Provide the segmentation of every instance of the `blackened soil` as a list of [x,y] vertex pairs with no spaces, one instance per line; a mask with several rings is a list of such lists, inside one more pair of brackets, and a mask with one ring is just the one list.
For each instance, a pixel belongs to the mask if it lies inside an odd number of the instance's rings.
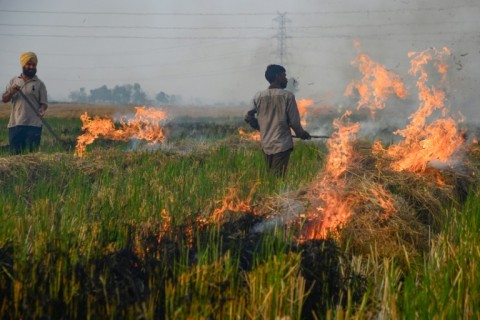
[[[145,236],[139,246],[143,251],[134,250],[133,244],[115,252],[90,258],[79,257],[76,264],[71,263],[71,257],[67,253],[52,249],[50,254],[43,260],[29,259],[22,268],[14,268],[14,247],[10,242],[0,248],[0,304],[6,317],[39,318],[39,310],[45,319],[60,319],[96,317],[105,317],[113,311],[108,306],[115,305],[115,318],[124,318],[129,316],[133,306],[139,306],[148,300],[150,295],[155,295],[156,300],[165,301],[165,282],[174,278],[174,266],[179,263],[188,241],[187,230],[193,228],[191,224],[178,227],[162,237],[152,233]],[[342,266],[342,256],[335,241],[331,239],[306,241],[296,246],[278,239],[275,247],[288,252],[301,252],[301,274],[305,278],[309,292],[303,307],[302,318],[309,319],[317,315],[321,316],[328,306],[346,302],[341,300],[349,289],[353,292],[353,298],[359,301],[365,289],[365,279]],[[254,232],[255,225],[265,220],[261,217],[248,212],[230,213],[225,221],[214,231],[208,226],[200,227],[193,232],[199,236],[190,245],[187,264],[193,265],[197,263],[199,249],[197,245],[203,245],[214,239],[221,243],[219,256],[229,251],[234,252],[239,259],[239,268],[246,273],[262,262],[262,257],[268,256],[263,245],[266,235],[258,232]],[[49,291],[51,284],[58,276],[59,269],[62,273],[63,285],[78,285],[76,295],[68,299],[76,299],[77,304],[65,303],[67,295],[63,288],[56,294]],[[13,290],[16,281],[23,282],[24,294],[19,310],[15,310]],[[165,317],[164,303],[156,303],[155,315],[159,320]],[[221,304],[223,301],[213,299],[212,304]]]

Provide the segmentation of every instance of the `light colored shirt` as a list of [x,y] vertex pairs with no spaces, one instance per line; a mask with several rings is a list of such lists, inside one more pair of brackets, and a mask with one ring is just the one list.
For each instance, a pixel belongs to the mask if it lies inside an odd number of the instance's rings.
[[13,95],[11,100],[13,105],[8,126],[8,128],[14,127],[20,125],[25,125],[38,127],[42,127],[42,121],[32,109],[31,105],[35,107],[38,112],[41,105],[48,105],[46,85],[36,76],[26,82],[20,75],[11,79],[6,89],[9,90],[13,85],[17,85],[24,94],[30,103],[30,106],[18,92]]
[[260,130],[261,140],[261,144],[264,152],[268,155],[279,153],[293,148],[293,143],[292,134],[290,128],[294,131],[297,136],[301,136],[304,131],[301,125],[299,113],[294,94],[289,91],[280,88],[270,87],[268,89],[258,92],[253,99],[253,108],[247,114],[246,119],[247,123],[256,113],[256,117]]

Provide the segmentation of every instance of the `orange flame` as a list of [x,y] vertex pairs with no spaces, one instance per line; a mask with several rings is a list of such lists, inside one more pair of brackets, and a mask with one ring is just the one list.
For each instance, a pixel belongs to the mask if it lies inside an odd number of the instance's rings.
[[318,207],[316,213],[310,216],[304,228],[303,233],[302,240],[323,239],[327,237],[329,233],[334,233],[347,222],[348,222],[353,213],[352,207],[354,208],[358,200],[356,197],[345,192],[345,183],[339,180],[336,185],[331,185],[329,179],[324,179],[321,184],[324,189],[320,191],[319,196],[323,202],[324,206]]
[[162,221],[160,233],[158,237],[158,242],[160,242],[161,238],[169,232],[171,225],[171,216],[168,214],[166,209],[165,208],[161,211],[160,215],[162,219]]
[[403,99],[407,97],[407,93],[403,83],[398,75],[388,70],[382,65],[372,60],[366,54],[359,54],[356,60],[352,62],[352,65],[358,65],[359,71],[363,74],[363,78],[359,81],[352,81],[346,88],[344,95],[349,96],[353,94],[354,89],[356,89],[360,97],[357,106],[357,111],[364,107],[369,108],[370,114],[374,117],[377,110],[384,109],[386,101],[390,94],[394,94],[400,98]]
[[[314,188],[318,194],[321,204],[311,216],[304,230],[304,238],[308,239],[319,238],[325,238],[330,232],[334,233],[339,228],[346,224],[354,213],[354,208],[361,202],[366,200],[367,195],[349,191],[345,175],[350,167],[354,166],[356,155],[354,151],[352,141],[354,141],[360,129],[360,124],[346,121],[352,112],[348,111],[339,118],[334,120],[333,124],[336,130],[327,142],[329,152],[325,167],[325,175]],[[364,107],[368,107],[371,115],[375,116],[376,111],[383,109],[389,96],[394,95],[402,99],[407,96],[405,87],[399,76],[389,71],[382,65],[373,61],[364,54],[360,54],[354,64],[358,64],[359,71],[364,75],[362,81],[350,83],[345,92],[346,95],[352,95],[354,88],[358,91],[360,98],[357,106],[357,110]],[[375,204],[384,210],[381,217],[385,217],[397,211],[390,196],[380,185],[375,188],[371,188],[370,193],[374,196]]]
[[301,124],[304,128],[307,124],[306,116],[309,108],[314,102],[314,100],[308,99],[301,99],[297,101],[297,105],[299,112],[301,120]]
[[388,218],[391,214],[396,214],[398,211],[394,204],[391,196],[380,184],[376,184],[376,188],[372,188],[370,189],[371,193],[375,196],[375,198],[380,206],[384,209],[384,213],[380,215],[380,218],[384,219]]
[[233,188],[229,188],[228,193],[223,200],[216,201],[216,203],[220,203],[221,205],[220,207],[215,209],[210,219],[210,222],[216,222],[220,220],[224,213],[228,211],[237,212],[251,212],[252,208],[250,204],[253,198],[254,193],[259,183],[260,182],[256,182],[253,186],[249,193],[249,194],[245,200],[242,200],[239,198],[237,189]]
[[348,221],[353,212],[353,208],[358,199],[346,193],[346,181],[342,178],[355,158],[352,142],[355,138],[360,128],[360,123],[348,123],[347,119],[352,112],[348,111],[343,114],[341,118],[335,119],[333,124],[337,131],[332,134],[327,144],[329,151],[326,162],[325,171],[325,175],[313,189],[317,192],[322,203],[311,216],[304,229],[304,238],[308,239],[325,238],[329,232],[333,231]]
[[254,140],[256,141],[260,141],[260,132],[258,131],[251,132],[249,133],[245,132],[242,128],[239,128],[238,130],[241,137],[248,139]]
[[[226,196],[221,200],[214,201],[215,205],[221,204],[218,208],[215,208],[212,214],[207,217],[205,216],[199,215],[183,229],[183,233],[185,236],[187,244],[190,248],[194,245],[195,237],[195,230],[200,229],[211,224],[215,224],[221,222],[223,217],[226,212],[251,212],[255,214],[253,207],[249,204],[252,202],[255,191],[260,182],[256,181],[253,185],[246,199],[242,200],[238,194],[238,189],[233,187],[229,188]],[[172,221],[171,214],[168,214],[167,209],[164,208],[160,214],[162,221],[160,230],[156,240],[160,243],[164,236],[166,236],[171,231]]]
[[134,138],[148,141],[152,144],[159,142],[163,142],[165,138],[163,130],[159,123],[167,118],[165,112],[154,108],[139,107],[135,107],[136,111],[135,118],[128,120],[120,119],[120,129],[116,129],[113,120],[106,118],[101,118],[97,116],[93,119],[89,117],[87,112],[80,117],[83,124],[82,128],[83,134],[77,138],[77,142],[75,154],[81,158],[85,153],[87,145],[92,143],[101,136],[106,139],[111,140],[129,141]]
[[[428,85],[428,75],[425,68],[431,61],[441,76],[441,84],[445,84],[448,66],[445,62],[445,57],[451,54],[446,47],[442,50],[431,49],[418,53],[408,53],[412,57],[410,73],[418,76],[417,85],[419,91],[418,96],[420,103],[419,109],[410,116],[411,120],[407,128],[394,132],[405,139],[397,145],[392,145],[386,150],[377,143],[375,152],[385,152],[393,161],[390,167],[396,171],[407,171],[419,173],[424,172],[430,161],[437,160],[444,162],[448,161],[464,142],[462,134],[457,127],[457,123],[451,118],[446,118],[447,109],[444,103],[446,95],[441,89]],[[427,119],[437,110],[443,118],[437,119],[428,124]]]
[[327,143],[329,150],[329,152],[326,163],[326,173],[335,180],[343,173],[346,171],[353,158],[353,149],[351,142],[356,136],[360,128],[360,123],[346,123],[345,120],[351,115],[351,111],[346,111],[341,118],[335,119],[333,122],[333,126],[338,130],[333,133]]

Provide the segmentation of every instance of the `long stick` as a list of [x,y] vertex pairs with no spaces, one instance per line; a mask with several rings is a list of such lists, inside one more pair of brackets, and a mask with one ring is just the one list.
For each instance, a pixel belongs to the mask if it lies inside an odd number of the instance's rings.
[[53,130],[49,124],[39,113],[37,109],[35,107],[31,102],[20,89],[17,91],[27,103],[29,106],[34,112],[42,122],[43,124],[54,137],[62,146],[68,150],[67,145]]
[[[322,135],[311,135],[311,138],[323,138],[327,139],[331,137],[330,136]],[[295,135],[292,135],[292,138],[301,138]]]

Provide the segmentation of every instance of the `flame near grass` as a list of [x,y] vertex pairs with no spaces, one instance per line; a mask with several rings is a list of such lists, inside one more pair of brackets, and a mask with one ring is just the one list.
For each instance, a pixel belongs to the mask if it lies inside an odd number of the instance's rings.
[[[424,172],[431,161],[447,162],[462,145],[464,141],[462,132],[458,131],[457,122],[452,118],[447,116],[448,110],[445,104],[446,93],[437,86],[429,85],[426,67],[432,63],[441,77],[441,87],[445,84],[448,65],[444,60],[451,52],[446,48],[441,50],[431,49],[418,53],[410,53],[408,56],[412,57],[410,75],[418,75],[417,86],[420,105],[417,111],[410,116],[411,120],[407,128],[394,132],[405,139],[399,143],[384,149],[379,142],[375,145],[378,153],[387,155],[392,161],[391,168],[396,171],[407,171],[419,173]],[[441,116],[429,123],[428,120],[436,110]]]
[[[433,64],[441,79],[441,87],[445,84],[448,67],[445,61],[450,52],[445,48],[441,50],[431,49],[418,53],[410,53],[411,61],[410,75],[417,76],[418,97],[420,105],[417,111],[410,116],[410,123],[406,128],[394,132],[404,138],[404,140],[385,149],[379,141],[373,145],[373,154],[379,159],[388,159],[390,171],[407,171],[419,174],[425,171],[431,161],[448,162],[462,146],[464,140],[455,120],[447,116],[448,112],[445,102],[446,95],[444,91],[428,83],[427,66]],[[308,217],[303,237],[305,239],[325,238],[329,233],[334,232],[349,222],[361,204],[370,203],[380,218],[386,218],[398,212],[394,204],[394,196],[379,183],[368,183],[364,190],[354,183],[361,181],[349,174],[359,165],[353,145],[360,127],[360,123],[351,123],[347,120],[351,113],[345,113],[341,118],[334,120],[335,131],[327,143],[329,151],[324,171],[313,185],[312,197],[317,204]],[[364,54],[360,54],[355,62],[364,76],[360,82],[351,82],[345,93],[350,96],[355,88],[361,97],[356,109],[368,107],[373,118],[377,111],[383,109],[389,96],[394,96],[404,99],[407,95],[405,87],[398,76]],[[429,118],[436,110],[441,115],[429,123]],[[436,176],[433,181],[443,187],[444,182]],[[363,178],[367,179],[366,171]]]
[[86,151],[86,146],[92,143],[100,137],[110,140],[128,141],[135,138],[147,141],[152,144],[164,141],[165,137],[163,129],[161,125],[167,118],[166,112],[155,108],[139,107],[135,107],[136,113],[134,118],[126,120],[123,117],[120,121],[120,128],[117,129],[113,120],[109,118],[101,118],[97,116],[92,119],[86,113],[81,116],[83,134],[77,138],[77,143],[75,153],[78,157],[83,157]]

